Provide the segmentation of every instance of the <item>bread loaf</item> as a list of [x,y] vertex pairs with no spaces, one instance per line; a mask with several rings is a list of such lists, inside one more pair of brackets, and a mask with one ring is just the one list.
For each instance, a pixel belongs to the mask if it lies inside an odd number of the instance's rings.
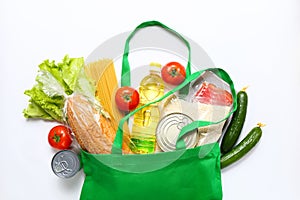
[[[102,114],[95,108],[93,103],[83,96],[78,94],[68,98],[66,103],[66,109],[67,121],[73,132],[75,137],[82,149],[90,153],[97,154],[107,154],[111,153],[112,144],[115,136],[115,132],[109,131],[108,127],[110,124],[107,120],[103,120]],[[130,149],[126,145],[123,152],[126,153],[130,153]]]

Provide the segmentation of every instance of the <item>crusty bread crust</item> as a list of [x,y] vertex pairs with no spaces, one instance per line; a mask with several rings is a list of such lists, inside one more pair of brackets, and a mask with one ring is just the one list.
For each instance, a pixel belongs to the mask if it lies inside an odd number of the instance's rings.
[[[107,119],[95,108],[93,103],[83,96],[78,94],[75,94],[67,99],[66,105],[66,109],[67,121],[74,134],[77,141],[81,148],[86,151],[90,153],[97,154],[110,154],[115,136],[116,132],[111,125],[109,119]],[[130,149],[127,144],[131,141],[125,133],[124,138],[124,142],[122,146],[123,153],[126,154],[132,153]]]
[[81,95],[75,95],[67,99],[66,113],[67,111],[67,120],[71,128],[74,133],[75,137],[82,149],[94,154],[106,154],[111,153],[112,143],[102,132],[99,122],[100,115],[97,111],[87,99]]

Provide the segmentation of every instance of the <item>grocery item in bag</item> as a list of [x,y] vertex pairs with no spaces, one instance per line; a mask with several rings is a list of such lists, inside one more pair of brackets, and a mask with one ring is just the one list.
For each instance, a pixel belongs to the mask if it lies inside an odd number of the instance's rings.
[[219,105],[223,105],[228,106],[232,104],[232,97],[230,93],[225,90],[218,88],[213,84],[212,83],[204,82],[203,82],[200,87],[200,88],[193,97],[192,102],[199,102],[208,104]]
[[226,83],[221,79],[214,73],[208,70],[206,70],[196,81],[195,80],[191,86],[191,90],[188,96],[188,101],[193,102],[198,102],[206,104],[216,105],[223,106],[232,106],[233,100],[231,93],[229,91],[230,89],[228,84]]
[[[88,63],[85,67],[85,71],[86,75],[95,81],[96,89],[96,95],[95,93],[96,98],[100,101],[101,105],[105,108],[105,110],[109,115],[109,119],[110,117],[111,124],[115,130],[116,131],[117,130],[119,121],[124,117],[124,114],[117,109],[116,108],[115,102],[113,99],[116,88],[117,90],[118,84],[114,64],[112,59],[101,59],[94,62]],[[127,126],[122,127],[125,129],[125,133],[129,132]]]
[[[118,87],[118,83],[116,75],[114,63],[112,59],[104,58],[105,59],[100,59],[94,62],[86,64],[85,68],[85,72],[88,77],[94,80],[96,89],[95,94],[96,98],[100,103],[103,108],[102,111],[105,117],[99,118],[104,122],[100,124],[109,131],[107,132],[116,132],[118,128],[119,121],[124,117],[124,113],[117,109],[116,104],[114,100],[115,92]],[[126,146],[128,146],[130,142],[129,131],[128,125],[124,124],[123,128],[124,132],[124,147],[130,149]],[[112,142],[114,138],[114,134],[107,134]]]
[[[162,116],[168,115],[172,113],[177,113],[179,112],[185,114],[195,120],[210,121],[217,122],[221,120],[230,112],[232,103],[232,97],[230,93],[226,90],[228,85],[226,84],[218,77],[212,72],[206,70],[197,80],[192,83],[191,87],[190,92],[186,100],[180,99],[175,95],[171,96],[165,100],[161,107]],[[199,135],[197,145],[198,146],[215,142],[220,138],[225,121],[216,124],[198,128],[198,133]],[[226,88],[226,89],[221,89],[221,87]]]
[[[176,147],[177,139],[179,135],[182,128],[187,125],[194,121],[193,120],[193,119],[186,115],[181,113],[171,113],[171,114],[164,116],[160,121],[157,127],[156,134],[157,139],[157,143],[159,147],[162,151],[175,151]],[[183,137],[183,139],[185,143],[186,148],[193,148],[197,144],[198,138],[197,129],[195,129]]]
[[[106,154],[111,153],[112,144],[115,136],[115,130],[111,127],[109,119],[104,116],[97,108],[96,106],[89,101],[89,99],[82,95],[77,94],[68,98],[67,101],[66,111],[67,117],[67,121],[75,135],[77,141],[83,150],[85,150],[91,153],[99,153]],[[123,149],[125,154],[130,152],[128,147],[124,143]]]
[[[133,144],[130,149],[135,153],[154,153],[156,144],[156,128],[160,118],[160,114],[159,109],[157,103],[146,107],[142,109],[135,113],[133,123],[131,135],[131,140]],[[158,99],[163,96],[164,92],[164,83],[160,76],[160,67],[154,64],[151,64],[150,74],[143,78],[140,84],[139,92],[140,96],[140,102],[138,108],[148,103]]]

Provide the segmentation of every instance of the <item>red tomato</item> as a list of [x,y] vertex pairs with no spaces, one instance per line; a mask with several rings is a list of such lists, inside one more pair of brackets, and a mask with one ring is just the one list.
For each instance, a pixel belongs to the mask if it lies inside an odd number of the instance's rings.
[[161,73],[162,78],[165,82],[170,84],[173,85],[178,85],[184,81],[186,76],[186,72],[184,66],[177,62],[169,62],[162,68]]
[[121,111],[129,111],[133,110],[138,106],[139,102],[139,93],[133,88],[126,86],[119,88],[116,93],[115,98],[116,104]]
[[48,135],[48,141],[50,145],[54,148],[62,150],[64,149],[68,149],[70,146],[72,142],[71,131],[68,127],[62,125],[58,125],[58,126],[53,127],[50,131]]
[[227,91],[217,87],[214,84],[203,82],[200,88],[196,94],[195,95],[195,99],[200,102],[203,103],[217,105],[230,106],[233,102],[232,95]]

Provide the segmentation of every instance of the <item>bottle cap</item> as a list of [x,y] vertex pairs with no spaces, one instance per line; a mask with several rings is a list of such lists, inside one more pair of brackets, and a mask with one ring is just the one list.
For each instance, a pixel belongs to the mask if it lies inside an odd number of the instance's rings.
[[153,67],[156,67],[161,68],[163,66],[159,63],[155,62],[151,62],[149,65]]

